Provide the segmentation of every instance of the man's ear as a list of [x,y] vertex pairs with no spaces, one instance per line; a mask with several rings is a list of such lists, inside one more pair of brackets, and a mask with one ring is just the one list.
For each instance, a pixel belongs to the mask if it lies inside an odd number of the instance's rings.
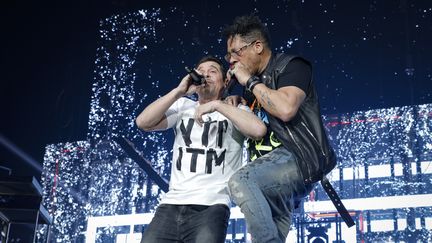
[[264,48],[264,46],[262,42],[261,41],[257,41],[254,46],[255,51],[259,54],[261,54],[263,52]]

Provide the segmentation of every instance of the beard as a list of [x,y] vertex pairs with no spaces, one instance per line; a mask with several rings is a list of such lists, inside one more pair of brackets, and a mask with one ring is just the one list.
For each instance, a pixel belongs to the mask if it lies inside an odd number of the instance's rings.
[[220,93],[214,86],[210,85],[206,85],[203,87],[197,92],[200,99],[209,100],[218,99],[220,95],[219,95]]

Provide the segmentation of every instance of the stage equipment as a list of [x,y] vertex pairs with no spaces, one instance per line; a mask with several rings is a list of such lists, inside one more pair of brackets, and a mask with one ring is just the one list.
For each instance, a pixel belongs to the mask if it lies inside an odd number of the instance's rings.
[[[6,227],[2,227],[1,242],[11,242],[14,230],[17,225],[24,224],[30,224],[35,226],[31,228],[31,235],[34,243],[36,240],[36,231],[40,224],[45,224],[50,225],[52,223],[52,219],[45,207],[41,204],[42,198],[42,188],[38,181],[33,177],[16,177],[9,176],[0,178],[0,219]],[[48,243],[49,235],[49,225],[48,228],[47,232],[48,236],[46,238]],[[25,238],[30,236],[21,236]]]

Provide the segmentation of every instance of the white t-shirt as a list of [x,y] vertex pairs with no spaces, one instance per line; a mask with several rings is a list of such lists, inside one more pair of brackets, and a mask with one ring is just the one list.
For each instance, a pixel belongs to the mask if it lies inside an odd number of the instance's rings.
[[[167,110],[166,114],[168,121],[168,128],[174,128],[175,135],[169,191],[163,197],[161,203],[172,204],[193,204],[206,205],[223,204],[230,205],[230,200],[228,192],[227,183],[232,174],[242,166],[242,148],[244,137],[235,127],[230,120],[218,112],[213,112],[202,116],[205,123],[201,126],[195,122],[194,117],[195,110],[199,103],[187,98],[180,98]],[[251,111],[248,107],[239,104],[239,108]]]

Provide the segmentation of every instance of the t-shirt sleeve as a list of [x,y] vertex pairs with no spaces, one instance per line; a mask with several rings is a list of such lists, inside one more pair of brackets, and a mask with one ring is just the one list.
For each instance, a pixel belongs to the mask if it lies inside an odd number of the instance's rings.
[[167,118],[167,129],[174,127],[177,122],[180,103],[182,103],[182,99],[184,98],[180,98],[171,105],[165,113],[165,115]]
[[279,76],[277,83],[277,87],[278,89],[282,87],[291,86],[295,86],[301,89],[306,93],[307,93],[310,83],[312,76],[312,70],[310,64],[302,58],[295,58],[289,62],[283,71]]

